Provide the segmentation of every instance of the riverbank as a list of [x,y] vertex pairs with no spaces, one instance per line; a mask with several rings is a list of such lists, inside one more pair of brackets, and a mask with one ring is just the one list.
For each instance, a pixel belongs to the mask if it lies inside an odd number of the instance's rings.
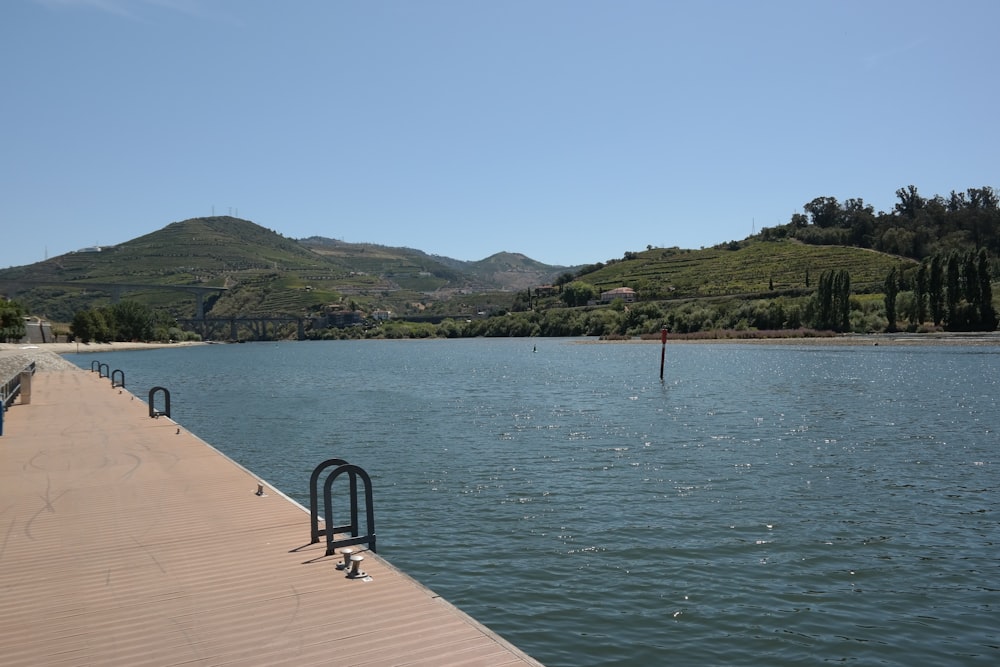
[[[747,332],[743,335],[726,335],[715,337],[705,334],[668,334],[667,344],[715,344],[724,343],[810,345],[841,345],[864,346],[891,345],[951,345],[1000,346],[1000,331],[990,332],[945,332],[923,333],[835,334],[820,336],[784,336],[777,332]],[[202,342],[152,343],[134,342],[110,342],[106,343],[47,343],[39,345],[19,343],[0,343],[0,357],[18,355],[30,358],[45,356],[48,352],[54,355],[100,353],[209,345],[214,343]],[[580,338],[580,343],[660,343],[660,334],[646,336],[616,339]]]
[[[711,337],[698,334],[688,335],[669,334],[667,340],[668,344],[772,344],[795,345],[850,346],[873,346],[886,345],[909,346],[938,345],[985,346],[1000,346],[1000,332],[946,332],[924,333],[835,334],[824,336],[804,336],[756,335],[748,331],[746,336],[735,335],[720,337]],[[618,343],[661,343],[660,334],[645,337],[620,340],[583,341],[585,342]]]
[[104,353],[131,350],[143,350],[195,346],[208,344],[203,342],[155,343],[111,342],[113,343],[47,343],[38,345],[19,343],[0,343],[0,381],[4,381],[22,370],[33,361],[39,371],[52,371],[77,370],[76,366],[61,356],[68,354]]
[[110,342],[108,343],[46,343],[38,345],[21,343],[0,343],[0,352],[7,352],[11,351],[26,352],[33,350],[43,350],[57,354],[84,353],[100,353],[130,350],[144,350],[160,348],[170,348],[205,345],[209,343],[201,342],[151,343],[135,342]]

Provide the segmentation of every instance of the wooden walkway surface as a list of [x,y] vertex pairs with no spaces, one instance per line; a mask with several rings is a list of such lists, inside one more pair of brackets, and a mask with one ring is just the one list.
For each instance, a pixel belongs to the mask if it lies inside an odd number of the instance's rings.
[[266,484],[264,497],[255,495],[259,479],[167,418],[149,419],[147,404],[92,372],[39,372],[33,378],[29,405],[16,404],[8,411],[0,447],[0,665],[536,665],[540,664],[369,551],[363,564],[372,581],[347,579],[323,544],[309,545],[309,512]]

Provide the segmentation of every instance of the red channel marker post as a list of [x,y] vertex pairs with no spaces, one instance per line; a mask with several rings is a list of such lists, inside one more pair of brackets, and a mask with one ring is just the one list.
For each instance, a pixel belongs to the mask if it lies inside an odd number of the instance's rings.
[[661,346],[660,377],[661,383],[663,380],[664,370],[665,352],[665,348],[667,337],[667,329],[662,327],[661,332]]

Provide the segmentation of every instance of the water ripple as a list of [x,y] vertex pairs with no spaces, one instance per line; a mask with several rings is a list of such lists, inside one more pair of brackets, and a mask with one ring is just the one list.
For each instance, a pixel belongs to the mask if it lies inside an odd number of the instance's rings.
[[798,665],[825,662],[890,665],[993,665],[1000,659],[998,528],[998,353],[964,348],[863,348],[714,345],[676,346],[668,357],[667,384],[655,382],[659,349],[641,345],[578,345],[571,341],[378,341],[232,346],[116,354],[134,386],[168,386],[178,421],[301,502],[312,466],[336,455],[365,467],[373,475],[381,554],[548,665]]

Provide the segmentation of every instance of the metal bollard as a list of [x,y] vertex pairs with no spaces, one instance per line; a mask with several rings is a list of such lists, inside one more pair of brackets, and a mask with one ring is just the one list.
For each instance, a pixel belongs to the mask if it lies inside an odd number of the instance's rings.
[[361,564],[365,557],[360,554],[350,555],[351,569],[347,576],[349,578],[363,578],[368,576],[364,571],[360,569]]

